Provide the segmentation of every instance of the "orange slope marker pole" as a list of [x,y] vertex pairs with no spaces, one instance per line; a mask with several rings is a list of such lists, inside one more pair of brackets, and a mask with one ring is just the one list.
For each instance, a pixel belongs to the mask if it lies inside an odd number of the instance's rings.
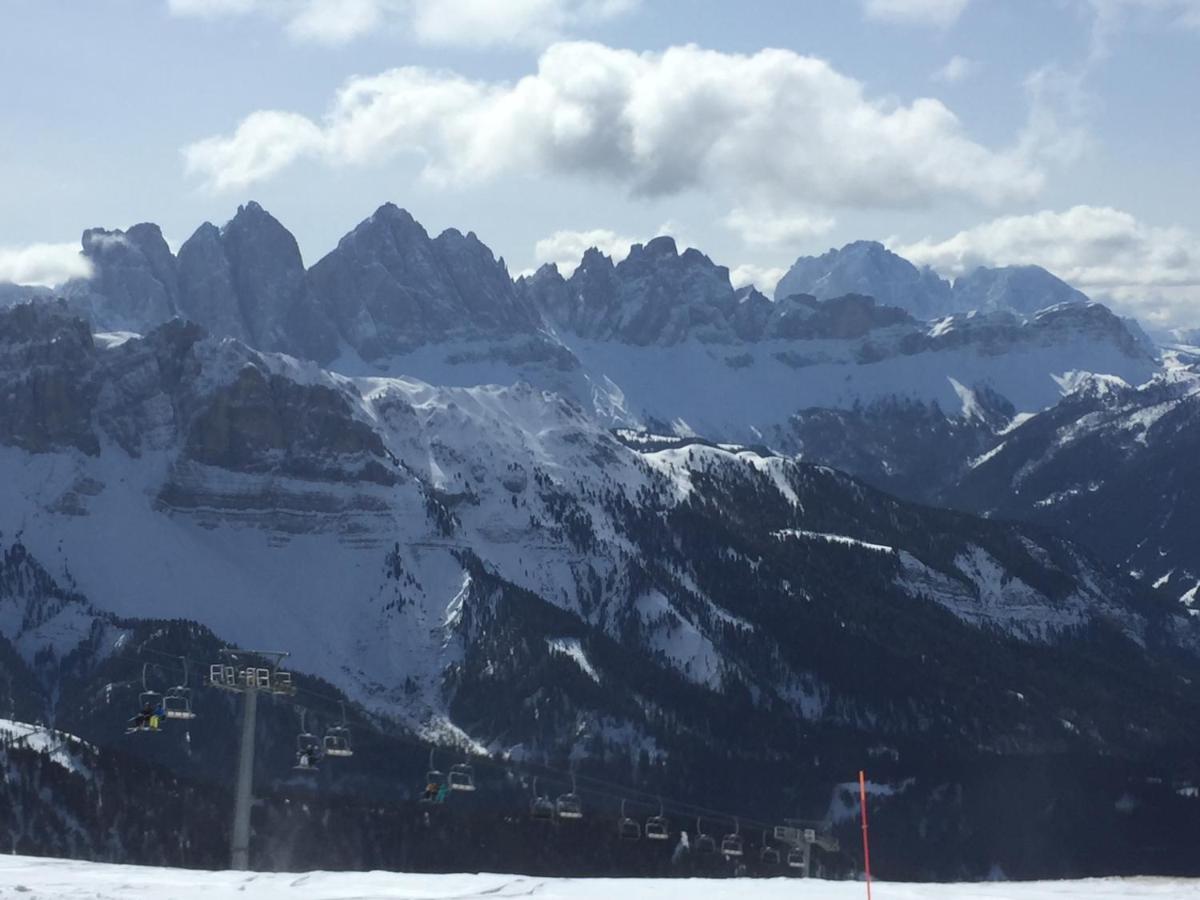
[[865,771],[859,770],[860,801],[862,822],[862,833],[867,892],[867,900],[872,900],[872,887],[868,829],[867,799]]

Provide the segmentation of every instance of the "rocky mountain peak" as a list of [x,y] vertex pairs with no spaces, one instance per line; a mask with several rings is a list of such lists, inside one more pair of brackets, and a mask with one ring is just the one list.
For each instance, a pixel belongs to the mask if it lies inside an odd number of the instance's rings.
[[1090,298],[1039,266],[1028,265],[995,268],[979,267],[955,280],[953,287],[954,302],[959,309],[985,311],[1007,309],[1027,315],[1060,303],[1088,303]]
[[[139,329],[142,322],[163,322],[175,314],[178,290],[174,258],[158,226],[150,223],[141,223],[125,231],[91,227],[82,234],[82,254],[92,263],[93,278],[71,283],[66,289],[67,293],[92,309],[100,327]],[[94,295],[100,295],[106,300],[102,305],[93,301]]]
[[466,234],[450,228],[434,238],[406,211],[388,202],[360,224],[310,270],[310,279],[321,309],[336,324],[344,340],[368,361],[403,353],[428,343],[476,337],[500,337],[536,332],[541,319],[518,292],[505,266],[472,231]]
[[776,297],[783,298],[795,293],[806,293],[822,300],[853,294],[872,296],[884,305],[902,308],[919,318],[932,318],[950,312],[953,306],[951,285],[929,269],[920,269],[875,241],[856,241],[838,249],[832,249],[818,257],[800,257],[776,287]]

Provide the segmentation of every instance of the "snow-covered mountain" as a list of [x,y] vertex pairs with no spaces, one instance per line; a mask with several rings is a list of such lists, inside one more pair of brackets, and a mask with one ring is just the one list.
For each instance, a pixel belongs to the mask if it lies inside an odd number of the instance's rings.
[[919,268],[877,242],[858,241],[816,257],[800,257],[776,286],[776,296],[781,299],[794,294],[809,294],[823,300],[851,293],[867,294],[886,304],[900,307],[920,318],[931,319],[955,313],[1005,311],[1028,315],[1051,306],[1067,303],[1087,303],[1088,297],[1039,266],[978,267],[949,283],[929,268]]
[[[872,493],[839,474],[757,452],[612,434],[576,404],[526,385],[453,389],[397,378],[346,378],[284,356],[263,354],[178,321],[113,347],[93,342],[85,324],[52,307],[25,305],[0,318],[0,465],[0,533],[85,600],[43,603],[31,633],[27,598],[7,620],[6,636],[30,659],[47,646],[59,657],[90,628],[88,607],[129,618],[192,618],[240,644],[289,646],[304,669],[325,677],[373,708],[415,723],[446,721],[456,671],[490,647],[487,626],[505,592],[524,592],[562,613],[567,643],[592,629],[615,640],[632,628],[637,644],[690,683],[718,692],[740,682],[805,717],[860,704],[794,644],[782,645],[761,618],[778,605],[824,619],[847,588],[833,573],[851,558],[871,572],[872,595],[927,611],[944,610],[973,630],[985,626],[1027,641],[1046,642],[1091,624],[1107,623],[1139,644],[1163,640],[1191,649],[1200,633],[1142,608],[1140,596],[1068,544],[1042,541],[1004,526],[939,518]],[[759,571],[754,595],[729,588],[747,571]],[[601,679],[579,655],[583,674]]]
[[[777,337],[633,346],[618,336],[546,335],[577,360],[562,394],[528,382],[452,387],[366,369],[337,372],[175,320],[136,336],[94,332],[66,303],[26,303],[0,313],[0,685],[100,734],[118,727],[138,691],[135,647],[171,636],[171,652],[211,655],[217,640],[290,649],[297,669],[322,678],[387,726],[521,760],[580,760],[685,794],[700,780],[712,801],[762,804],[783,816],[868,754],[900,784],[938,755],[946,778],[990,777],[1056,753],[1118,754],[1136,768],[1195,741],[1200,620],[1061,536],[898,500],[838,472],[759,449],[640,429],[611,430],[630,410],[615,376],[666,410],[707,374],[720,373],[693,419],[727,404],[749,425],[762,410],[781,422],[809,396],[847,413],[861,412],[864,385],[890,398],[900,383],[945,391],[929,360],[962,364],[963,381],[949,386],[959,421],[997,433],[1013,424],[1014,397],[1039,409],[1086,380],[1049,377],[1077,360],[1136,379],[1160,364],[1125,325],[1100,305],[1065,304],[1026,319],[999,312],[924,323],[859,296],[828,301],[799,297],[780,307]],[[492,339],[455,337],[388,358],[455,370],[446,350]],[[932,779],[907,795],[905,816],[954,805]],[[290,303],[323,296],[310,285],[291,295],[271,288],[240,294]],[[287,754],[295,720],[281,709],[269,733]],[[127,292],[131,309],[158,296],[145,251],[141,294]],[[601,371],[611,408],[569,391],[596,385]],[[664,266],[710,265],[659,244]],[[944,821],[979,822],[978,812],[960,809]],[[984,391],[979,367],[1008,393]],[[861,383],[839,396],[830,386],[849,377]],[[748,368],[774,380],[736,382]],[[680,384],[651,393],[665,372]],[[180,618],[212,631],[178,632]],[[511,373],[528,362],[487,361]],[[1096,786],[1060,791],[1079,801]],[[1127,776],[1105,771],[1105,791]],[[746,291],[734,303],[765,302]]]

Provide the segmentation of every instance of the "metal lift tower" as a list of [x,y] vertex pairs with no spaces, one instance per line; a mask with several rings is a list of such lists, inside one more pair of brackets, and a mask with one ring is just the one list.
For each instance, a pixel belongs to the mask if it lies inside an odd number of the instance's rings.
[[209,682],[211,686],[243,695],[241,732],[235,793],[231,843],[231,869],[244,871],[249,869],[249,847],[250,841],[257,702],[259,693],[287,696],[294,695],[295,689],[290,672],[282,671],[278,668],[289,653],[274,651],[247,651],[226,649],[221,651],[223,662],[210,666]]

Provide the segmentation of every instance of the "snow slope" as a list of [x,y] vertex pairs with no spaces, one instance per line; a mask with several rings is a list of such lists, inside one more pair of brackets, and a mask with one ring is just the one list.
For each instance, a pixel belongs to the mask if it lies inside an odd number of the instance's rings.
[[[546,900],[605,900],[618,894],[627,900],[637,900],[685,895],[692,900],[771,900],[803,896],[812,900],[848,900],[865,896],[863,883],[810,881],[800,886],[794,879],[736,880],[567,879],[495,874],[424,875],[382,872],[314,872],[305,874],[217,872],[110,865],[79,861],[0,856],[0,895],[26,896],[40,900],[87,897],[96,900],[161,898],[218,900],[225,897],[290,898],[297,900],[332,900],[336,898],[407,900],[468,900],[488,898],[537,897]],[[882,900],[1067,900],[1074,898],[1136,900],[1140,898],[1200,898],[1200,880],[1137,878],[1054,882],[951,884],[874,884],[874,895]]]

